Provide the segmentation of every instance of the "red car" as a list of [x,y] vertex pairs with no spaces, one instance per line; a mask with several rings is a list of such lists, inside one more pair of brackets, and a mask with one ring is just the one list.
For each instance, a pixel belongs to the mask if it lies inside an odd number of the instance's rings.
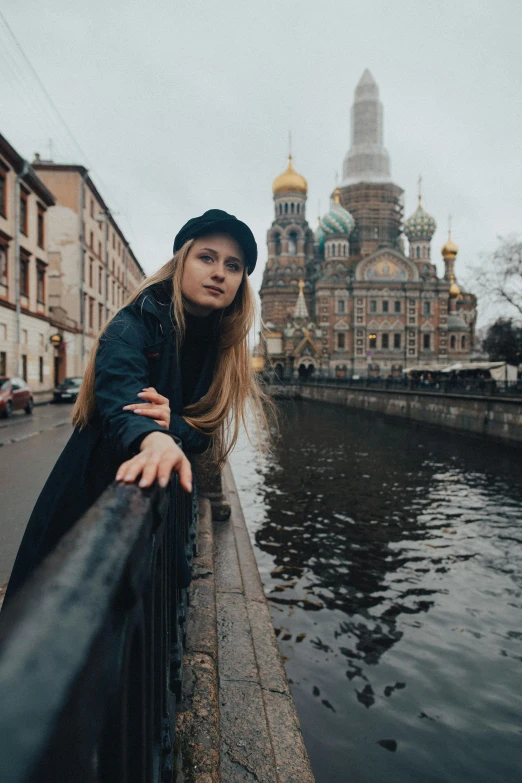
[[32,414],[34,403],[32,392],[29,386],[21,378],[14,378],[0,377],[0,415],[6,418],[10,417],[13,411],[23,409],[26,414]]

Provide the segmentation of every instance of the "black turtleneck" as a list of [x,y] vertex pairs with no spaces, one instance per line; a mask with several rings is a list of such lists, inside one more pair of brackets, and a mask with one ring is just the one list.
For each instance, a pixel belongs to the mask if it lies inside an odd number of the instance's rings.
[[212,343],[216,338],[215,331],[216,313],[203,317],[195,316],[185,311],[185,335],[180,354],[180,366],[182,381],[182,390],[183,406],[187,406],[190,402],[203,368],[208,351]]

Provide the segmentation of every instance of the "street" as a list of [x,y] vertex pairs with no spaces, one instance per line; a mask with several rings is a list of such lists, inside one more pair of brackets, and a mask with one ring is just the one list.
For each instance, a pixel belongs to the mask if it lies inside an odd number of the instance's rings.
[[29,517],[35,502],[56,460],[61,452],[71,433],[71,421],[72,405],[46,405],[34,407],[33,415],[29,416],[22,412],[17,412],[8,420],[0,419],[0,599],[10,574],[15,557]]

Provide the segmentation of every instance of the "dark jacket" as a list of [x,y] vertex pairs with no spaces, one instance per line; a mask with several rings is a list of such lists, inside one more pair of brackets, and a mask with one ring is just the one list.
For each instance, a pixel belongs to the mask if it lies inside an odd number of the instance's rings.
[[[64,449],[39,496],[23,537],[12,572],[4,601],[8,600],[58,541],[95,501],[114,479],[119,465],[138,452],[142,439],[152,431],[167,431],[153,420],[121,409],[125,405],[140,401],[137,395],[144,387],[152,386],[169,400],[171,410],[170,433],[186,452],[202,453],[210,441],[191,427],[182,418],[182,381],[177,353],[176,334],[172,319],[172,288],[170,283],[159,283],[145,290],[136,302],[122,309],[115,317],[102,337],[96,356],[95,379],[96,412],[85,429],[76,428]],[[211,340],[191,400],[196,401],[206,393],[212,380],[216,355],[216,340]]]

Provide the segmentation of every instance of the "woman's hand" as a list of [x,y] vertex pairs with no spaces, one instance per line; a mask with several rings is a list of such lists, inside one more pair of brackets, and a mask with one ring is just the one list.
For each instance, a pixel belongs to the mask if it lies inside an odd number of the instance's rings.
[[170,413],[169,400],[165,397],[161,395],[151,386],[142,390],[137,396],[143,398],[144,402],[136,404],[130,404],[123,407],[123,410],[127,410],[132,411],[136,414],[152,418],[155,422],[168,429],[170,425]]
[[141,473],[140,487],[150,487],[156,479],[161,487],[165,487],[168,483],[172,471],[177,471],[182,488],[187,492],[192,492],[192,472],[190,462],[171,436],[160,432],[152,432],[143,439],[140,448],[140,453],[120,466],[115,479],[127,483],[133,483]]

